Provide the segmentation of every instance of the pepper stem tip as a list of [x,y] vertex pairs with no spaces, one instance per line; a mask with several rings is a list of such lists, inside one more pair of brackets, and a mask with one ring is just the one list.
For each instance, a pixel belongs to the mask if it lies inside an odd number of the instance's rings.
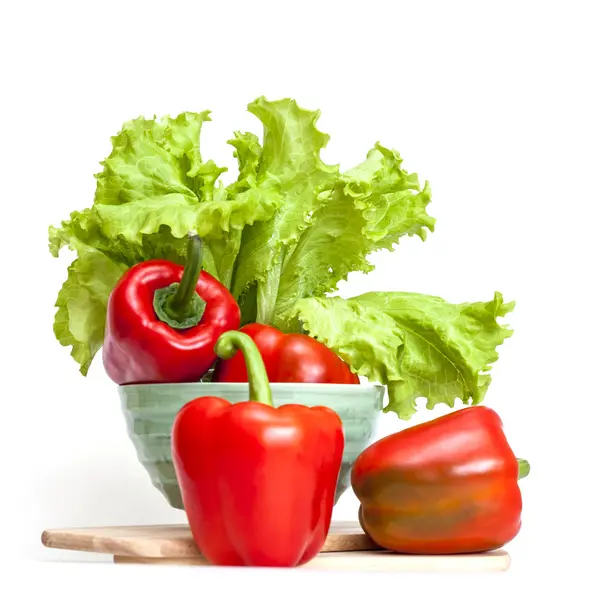
[[246,366],[248,378],[250,400],[271,406],[273,406],[271,389],[263,360],[259,350],[250,336],[238,330],[231,330],[222,334],[218,339],[214,348],[215,353],[221,358],[225,360],[231,359],[239,349],[242,352]]

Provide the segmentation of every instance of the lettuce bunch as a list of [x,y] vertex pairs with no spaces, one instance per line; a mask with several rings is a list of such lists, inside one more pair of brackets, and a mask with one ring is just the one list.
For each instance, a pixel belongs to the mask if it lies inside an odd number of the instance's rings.
[[236,132],[229,142],[240,167],[236,181],[226,186],[218,179],[226,169],[202,157],[200,149],[201,128],[210,119],[209,112],[183,113],[174,118],[136,119],[124,124],[120,132],[112,138],[112,152],[101,164],[93,205],[49,231],[50,251],[55,257],[65,245],[78,254],[58,295],[54,331],[59,343],[72,348],[71,353],[84,376],[102,344],[108,295],[122,274],[134,264],[153,258],[164,258],[184,264],[187,231],[196,229],[205,242],[204,268],[230,290],[240,304],[244,323],[259,321],[287,331],[301,331],[320,340],[341,356],[356,373],[388,387],[390,403],[384,408],[407,420],[415,413],[416,398],[426,397],[428,409],[441,402],[453,406],[456,399],[475,404],[482,401],[490,382],[490,365],[498,359],[497,348],[513,332],[497,321],[514,308],[498,292],[487,302],[451,304],[440,298],[407,292],[373,292],[345,300],[332,294],[351,271],[367,273],[373,269],[368,256],[382,249],[393,250],[403,236],[417,236],[424,241],[436,222],[427,212],[431,197],[429,184],[420,185],[418,176],[403,169],[399,153],[375,143],[362,163],[343,173],[337,165],[324,164],[320,156],[330,137],[316,128],[320,112],[304,110],[291,99],[270,102],[261,96],[247,107],[263,124],[262,140],[250,132]]

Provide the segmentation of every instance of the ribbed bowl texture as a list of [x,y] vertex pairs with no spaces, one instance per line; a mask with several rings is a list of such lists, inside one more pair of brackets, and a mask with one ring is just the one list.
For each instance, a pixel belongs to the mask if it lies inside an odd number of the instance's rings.
[[[218,396],[234,403],[248,401],[248,385],[244,383],[199,383],[126,385],[118,387],[127,426],[128,434],[134,445],[140,462],[149,474],[152,484],[160,491],[171,506],[178,509],[184,509],[171,455],[171,430],[177,412],[188,402],[200,396]],[[290,403],[311,406],[326,406],[336,411],[342,420],[345,438],[343,461],[338,481],[335,502],[350,486],[350,475],[352,466],[358,455],[373,442],[384,396],[383,386],[369,384],[354,385],[338,384],[284,383],[270,383],[275,407]]]

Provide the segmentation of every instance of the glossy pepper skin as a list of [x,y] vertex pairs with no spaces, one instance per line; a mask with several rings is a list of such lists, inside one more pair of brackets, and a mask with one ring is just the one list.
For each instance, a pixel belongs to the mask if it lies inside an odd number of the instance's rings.
[[124,274],[111,293],[108,303],[103,353],[103,363],[108,376],[119,385],[142,383],[193,382],[200,380],[217,358],[213,347],[222,332],[238,328],[240,323],[240,310],[234,298],[224,286],[209,274],[201,270],[201,240],[194,234],[189,234],[188,261],[184,267],[165,260],[151,260],[135,265]]
[[[241,331],[248,335],[258,347],[266,367],[269,381],[273,383],[278,382],[360,384],[359,378],[341,358],[325,345],[308,335],[292,333],[286,334],[274,327],[256,323],[252,323],[242,327]],[[238,353],[227,361],[222,359],[217,362],[213,376],[213,381],[224,382],[247,382],[247,373],[243,356]]]
[[477,406],[463,409],[385,437],[369,447],[357,458],[351,474],[352,487],[360,502],[359,517],[362,528],[377,544],[389,550],[402,553],[435,554],[450,554],[480,552],[500,548],[516,536],[521,526],[522,498],[518,483],[519,473],[518,462],[506,439],[499,416],[487,407]]
[[322,548],[329,529],[344,443],[342,424],[338,414],[326,407],[311,407],[289,404],[276,408],[272,405],[270,387],[259,352],[249,337],[236,330],[222,335],[217,345],[217,353],[229,357],[240,347],[246,358],[250,375],[250,401],[233,404],[219,397],[200,397],[186,404],[175,417],[172,434],[172,454],[186,514],[195,541],[201,553],[214,565],[294,567],[309,562]]

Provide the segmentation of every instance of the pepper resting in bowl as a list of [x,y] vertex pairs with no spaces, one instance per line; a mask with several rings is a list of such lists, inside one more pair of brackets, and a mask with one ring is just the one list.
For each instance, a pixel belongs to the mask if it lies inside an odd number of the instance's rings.
[[240,310],[234,298],[225,287],[208,273],[202,270],[202,242],[196,233],[191,232],[188,237],[188,255],[185,267],[165,260],[151,260],[135,265],[124,274],[111,293],[108,302],[103,354],[103,364],[108,375],[116,384],[194,382],[200,380],[217,358],[213,348],[222,332],[238,328],[240,323]]
[[249,378],[249,401],[232,404],[223,398],[206,396],[188,402],[177,414],[172,428],[172,456],[190,528],[199,550],[212,564],[293,567],[309,562],[323,547],[329,529],[344,447],[343,423],[336,412],[324,406],[311,407],[293,404],[274,407],[267,375],[259,351],[249,336],[239,331],[231,331],[221,335],[215,350],[220,357],[231,357],[239,347],[246,361]]
[[[270,383],[317,383],[360,384],[359,378],[339,356],[324,344],[307,335],[298,333],[284,333],[274,327],[257,323],[251,323],[241,328],[255,343],[264,361]],[[219,359],[216,365],[212,380],[216,382],[247,382],[248,378],[243,356],[239,352],[228,359]]]

